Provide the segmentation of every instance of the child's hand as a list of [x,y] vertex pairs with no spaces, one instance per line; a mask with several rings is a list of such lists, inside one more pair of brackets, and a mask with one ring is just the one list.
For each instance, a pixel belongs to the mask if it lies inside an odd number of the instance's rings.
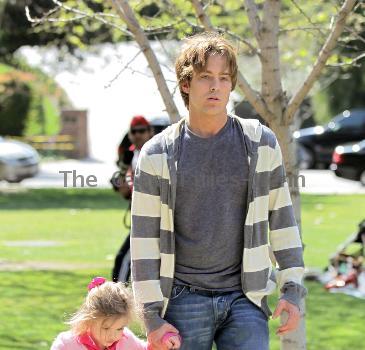
[[178,334],[170,332],[168,332],[163,336],[162,341],[168,348],[169,349],[179,349],[181,345],[181,336]]
[[170,342],[168,342],[169,346],[164,343],[165,336],[168,339],[171,335],[174,336],[178,335],[179,331],[173,326],[166,322],[164,324],[157,329],[149,333],[147,337],[148,342],[149,346],[148,350],[168,350],[170,345]]

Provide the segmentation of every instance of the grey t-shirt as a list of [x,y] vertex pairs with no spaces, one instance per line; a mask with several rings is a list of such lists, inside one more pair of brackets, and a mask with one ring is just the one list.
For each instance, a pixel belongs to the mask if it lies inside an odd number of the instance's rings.
[[176,262],[174,283],[188,285],[204,289],[218,291],[231,291],[241,289],[241,268],[243,248],[243,229],[246,216],[247,198],[248,159],[242,130],[238,122],[228,116],[227,124],[215,135],[208,138],[204,138],[194,135],[185,124],[181,137],[177,170],[177,187],[175,211]]

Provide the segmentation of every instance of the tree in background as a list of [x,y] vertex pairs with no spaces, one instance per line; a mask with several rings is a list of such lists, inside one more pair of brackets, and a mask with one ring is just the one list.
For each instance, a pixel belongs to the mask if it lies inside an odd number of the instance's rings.
[[[282,151],[288,178],[292,180],[290,188],[297,219],[300,227],[300,201],[298,185],[295,181],[298,177],[298,170],[295,147],[291,130],[298,108],[317,81],[336,47],[341,48],[355,34],[345,29],[346,20],[352,13],[355,6],[357,11],[363,11],[364,4],[355,0],[310,2],[302,0],[247,0],[240,2],[232,0],[222,1],[175,0],[145,1],[110,0],[111,7],[106,4],[103,12],[91,12],[85,1],[64,1],[52,0],[55,6],[52,14],[41,17],[33,16],[28,8],[28,17],[37,27],[56,21],[58,26],[65,22],[94,19],[96,22],[107,23],[131,40],[136,41],[145,57],[156,81],[157,86],[172,121],[177,121],[180,117],[171,92],[162,73],[161,66],[151,48],[150,40],[154,38],[158,40],[163,33],[165,38],[180,38],[204,30],[221,32],[235,42],[240,49],[240,53],[256,57],[256,63],[262,68],[259,84],[252,85],[243,74],[250,68],[241,64],[237,85],[249,103],[277,135]],[[300,330],[282,338],[282,349],[306,349],[304,318],[303,314]],[[284,74],[288,74],[287,81],[294,77],[297,69],[302,69],[305,77],[299,79],[289,93],[283,83]],[[293,69],[284,71],[284,62],[292,62]],[[337,63],[343,60],[338,56],[334,56]],[[352,61],[360,60],[359,56]],[[150,11],[144,12],[147,7]]]
[[15,136],[48,135],[55,135],[60,131],[59,114],[60,109],[70,104],[65,93],[56,83],[53,79],[38,69],[32,68],[23,62],[13,59],[13,66],[0,63],[0,135]]
[[[50,22],[41,28],[33,26],[27,19],[25,12],[25,7],[28,6],[29,11],[34,16],[44,16],[51,18],[55,12],[55,5],[52,0],[18,0],[14,1],[6,0],[2,0],[0,7],[0,61],[11,60],[12,54],[19,48],[26,45],[33,46],[39,46],[52,45],[72,53],[77,54],[75,50],[87,45],[92,45],[104,42],[109,42],[122,39],[118,32],[115,32],[107,25],[89,18],[81,18],[72,22],[66,21],[59,22],[58,26],[54,27]],[[102,1],[84,1],[85,6],[91,11],[96,12],[100,12],[104,11],[104,6]],[[77,1],[73,1],[74,5],[77,6]]]
[[[338,78],[325,90],[328,100],[329,108],[332,114],[337,114],[346,109],[361,107],[365,107],[365,66],[362,62],[361,59],[365,57],[365,24],[363,20],[365,13],[364,8],[358,8],[347,28],[355,34],[347,41],[348,45],[344,46],[340,51],[341,55],[347,58],[345,62],[335,64],[336,72]],[[359,53],[364,53],[360,55]]]

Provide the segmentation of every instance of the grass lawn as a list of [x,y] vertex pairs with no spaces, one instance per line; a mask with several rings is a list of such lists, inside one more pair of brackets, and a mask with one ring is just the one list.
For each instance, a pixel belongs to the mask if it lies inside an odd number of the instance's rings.
[[[65,262],[71,264],[88,264],[92,266],[109,267],[114,256],[127,232],[123,225],[123,216],[127,203],[110,190],[34,190],[30,192],[6,195],[0,196],[0,219],[1,239],[3,243],[0,247],[0,257],[8,261],[19,262],[30,260],[41,262]],[[14,247],[15,241],[30,241],[30,240],[51,245],[46,247],[38,246],[28,246]]]
[[329,255],[335,251],[337,246],[341,243],[352,233],[358,230],[358,223],[365,218],[365,195],[338,195],[334,196],[318,195],[302,195],[302,224],[303,238],[306,248],[304,252],[304,258],[307,267],[323,267],[327,265]]
[[[73,312],[81,302],[86,290],[86,286],[91,277],[98,275],[110,276],[114,255],[127,231],[122,226],[123,211],[126,207],[126,203],[110,190],[32,190],[25,193],[0,194],[0,266],[10,267],[13,271],[5,270],[0,271],[0,349],[35,350],[49,349],[53,337],[60,331],[66,328],[63,323],[65,316]],[[308,282],[309,295],[307,299],[307,333],[308,349],[314,350],[321,349],[327,350],[358,349],[365,348],[363,334],[363,324],[365,317],[365,301],[343,295],[326,293],[318,283]],[[348,235],[356,230],[356,226],[365,211],[365,196],[358,195],[348,196],[327,196],[306,195],[302,196],[302,216],[304,240],[306,245],[305,255],[306,265],[316,267],[325,267],[328,256]],[[274,333],[279,321],[270,322],[271,336],[271,349],[275,350],[279,349],[279,342]],[[30,261],[38,263],[44,270],[23,270],[24,264]],[[142,334],[137,323],[132,327],[136,333]],[[33,242],[39,242],[38,246],[34,246]],[[275,296],[270,303],[275,304]],[[44,268],[49,263],[49,269]]]

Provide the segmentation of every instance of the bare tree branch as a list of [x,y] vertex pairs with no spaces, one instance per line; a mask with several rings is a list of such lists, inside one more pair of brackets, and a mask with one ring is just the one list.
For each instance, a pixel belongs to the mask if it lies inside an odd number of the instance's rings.
[[305,80],[302,85],[290,100],[285,112],[284,119],[288,122],[290,122],[294,116],[294,114],[299,107],[302,102],[309,91],[320,74],[332,52],[336,44],[337,40],[341,34],[345,26],[345,21],[349,14],[352,10],[357,0],[345,0],[338,14],[334,24],[330,33],[320,52],[318,57],[311,71],[308,76]]
[[247,46],[250,50],[250,54],[254,54],[260,57],[260,51],[255,47],[248,41],[242,38],[238,35],[230,31],[223,28],[217,27],[217,30],[220,32],[225,33],[232,38],[242,43]]
[[[50,11],[41,18],[35,18],[31,17],[29,8],[27,5],[25,8],[25,14],[28,21],[33,24],[41,24],[47,22],[53,23],[68,22],[72,22],[80,20],[87,17],[87,15],[79,15],[68,19],[58,18],[49,17],[50,15]],[[54,12],[56,11],[52,11],[52,13]]]
[[145,28],[143,29],[146,34],[149,35],[155,35],[163,33],[168,33],[174,31],[176,25],[182,22],[183,21],[177,21],[176,23],[172,23],[164,26],[152,28]]
[[[247,40],[232,32],[224,28],[218,27],[214,27],[214,29],[210,29],[221,33],[225,33],[232,38],[240,42],[249,48],[251,54],[259,55],[260,54],[257,48],[251,43]],[[190,27],[197,30],[207,30],[205,25],[201,26],[190,21],[184,16],[176,23],[180,23],[182,22],[186,23]],[[176,18],[182,17],[180,13],[176,10],[173,4],[169,0],[165,0],[169,5],[169,10],[172,16]],[[199,2],[195,0],[193,4],[194,8],[196,4],[205,14],[205,9],[209,6],[209,2],[203,7]],[[210,23],[209,28],[213,27],[211,24],[209,17],[205,15],[206,19],[204,19]]]
[[261,21],[258,14],[258,10],[254,0],[245,0],[245,5],[246,7],[249,20],[253,33],[258,43],[259,43],[260,39],[261,25]]
[[[198,26],[199,28],[203,28],[206,30],[216,31],[221,33],[225,33],[236,40],[246,45],[251,51],[254,54],[260,55],[258,49],[249,42],[238,35],[226,29],[218,27],[215,27],[212,25],[209,17],[204,10],[203,6],[201,5],[199,0],[191,0],[192,3],[195,10],[200,21],[203,25],[203,27]],[[185,22],[191,25],[193,24],[186,19],[185,18]]]
[[[131,71],[132,74],[134,74],[136,73],[141,75],[150,79],[154,79],[154,78],[153,74],[149,74],[140,70],[138,70],[129,66],[128,68],[127,66],[127,70]],[[176,80],[165,79],[166,82],[168,82],[176,84]]]
[[365,57],[365,53],[363,53],[352,59],[351,61],[347,62],[343,62],[335,64],[327,64],[326,66],[332,67],[336,67],[353,66],[361,66],[356,64],[357,62],[358,61]]
[[127,69],[129,68],[130,64],[134,62],[134,61],[139,55],[142,51],[140,49],[132,58],[131,60],[127,62],[127,63],[118,74],[105,85],[104,88],[108,88],[111,87],[111,86],[115,80],[117,80],[122,73]]
[[191,0],[191,2],[196,12],[198,19],[203,25],[206,30],[208,30],[215,31],[214,27],[211,22],[209,17],[206,14],[199,0]]
[[[273,117],[261,97],[259,93],[252,88],[240,71],[238,71],[237,78],[237,83],[239,88],[241,89],[249,103],[253,106],[257,112],[265,118],[271,119]],[[212,25],[201,4],[198,0],[191,0],[192,3],[198,15],[199,20],[201,21],[203,25],[205,30],[210,31],[216,31],[217,29]]]
[[[260,56],[260,54],[259,50],[255,47],[248,41],[244,39],[235,33],[232,32],[224,28],[219,27],[215,27],[215,29],[213,29],[219,33],[224,33],[231,37],[233,39],[234,39],[248,47],[250,50],[250,54],[252,54]],[[201,26],[193,23],[188,20],[189,19],[184,18],[183,21],[187,24],[194,29],[205,30],[206,30],[204,26]]]
[[365,38],[363,37],[357,32],[352,28],[347,26],[345,26],[345,30],[349,31],[350,33],[354,35],[356,39],[364,43],[365,43]]
[[324,38],[326,35],[311,19],[299,5],[296,1],[297,0],[291,0],[291,1],[298,10],[307,20],[314,28],[318,28],[317,29]]
[[268,108],[260,93],[252,88],[242,74],[238,72],[237,80],[237,84],[245,96],[247,100],[260,116],[265,119],[268,123],[272,122],[275,118],[275,116]]
[[[25,14],[29,22],[34,23],[40,23],[41,20],[37,18],[32,18],[30,14],[30,11],[28,6],[25,6]],[[42,16],[42,19],[47,18],[58,11],[60,8],[61,7],[57,6],[50,10]]]
[[[172,58],[170,51],[169,53],[162,41],[156,36],[155,39],[160,45],[166,57],[167,57],[171,64],[171,66],[174,66],[174,62],[173,57]],[[175,72],[171,67],[166,64],[161,63],[161,66],[163,66],[170,72],[174,74],[175,74]]]
[[[326,38],[328,34],[326,34],[326,29],[316,25],[295,0],[290,0],[299,11],[307,20],[312,26],[313,24],[313,30],[315,30],[319,32],[323,38]],[[356,50],[357,48],[350,45],[347,45],[338,41],[337,46],[349,49],[353,49]],[[332,27],[333,25],[334,17],[332,17],[330,25]],[[354,34],[356,33],[352,28],[352,33]],[[304,28],[303,29],[310,32],[308,29]],[[336,5],[337,12],[339,10]],[[287,31],[284,28],[283,32]]]
[[[130,32],[126,29],[121,26],[118,25],[105,19],[104,17],[112,17],[117,18],[112,15],[113,14],[95,13],[88,13],[68,6],[57,0],[52,0],[53,3],[59,7],[57,8],[62,8],[67,11],[73,13],[74,13],[78,16],[70,20],[78,20],[86,17],[89,18],[97,20],[101,22],[106,25],[108,25],[123,32],[125,35],[132,36],[132,33]],[[46,18],[41,22],[39,22],[42,19],[33,19],[39,23],[45,22],[51,22],[50,18]],[[57,21],[62,22],[62,19]],[[51,21],[54,22],[58,22],[56,21]],[[30,15],[29,13],[29,17],[30,19]]]
[[323,91],[330,87],[334,82],[340,78],[340,71],[338,70],[336,71],[334,71],[330,76],[323,79],[321,79],[318,90],[316,91]]
[[261,62],[262,66],[261,75],[261,91],[262,97],[271,112],[277,118],[282,115],[283,104],[286,103],[282,88],[280,66],[279,41],[279,28],[280,8],[281,2],[277,0],[265,0],[263,7],[263,14],[261,24],[261,31],[259,37],[259,44],[261,51]]
[[172,92],[172,96],[176,96],[175,95],[179,86],[179,84],[175,84],[174,88]]
[[279,30],[280,35],[282,33],[284,33],[294,31],[303,31],[312,32],[317,31],[315,32],[321,31],[326,28],[317,27],[319,26],[312,27],[308,26],[310,27],[302,27],[284,28]]
[[171,95],[157,58],[152,49],[146,35],[137,20],[132,9],[131,8],[128,0],[110,0],[118,13],[122,19],[127,25],[129,29],[133,34],[134,38],[139,45],[142,51],[145,56],[156,81],[158,89],[160,93],[172,122],[177,122],[180,118],[178,110]]

